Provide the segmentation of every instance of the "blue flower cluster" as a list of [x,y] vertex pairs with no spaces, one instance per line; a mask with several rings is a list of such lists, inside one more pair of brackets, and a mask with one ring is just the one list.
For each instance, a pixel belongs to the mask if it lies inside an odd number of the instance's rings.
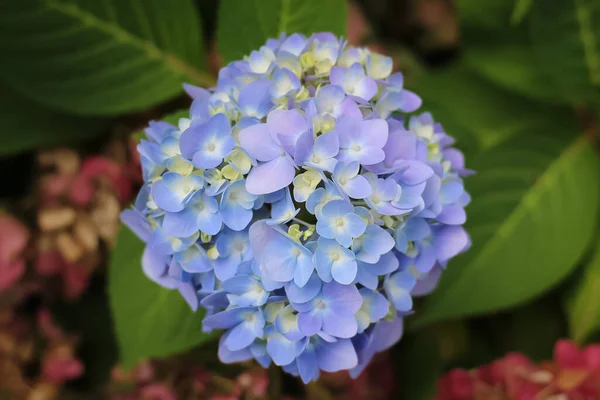
[[421,107],[420,97],[404,88],[401,73],[392,74],[392,59],[361,48],[350,47],[328,32],[307,37],[297,34],[273,39],[241,61],[233,62],[220,71],[217,86],[209,90],[185,85],[193,100],[189,118],[180,119],[178,127],[164,122],[151,122],[139,146],[145,183],[133,208],[123,213],[123,221],[147,243],[142,262],[146,275],[161,286],[179,290],[192,309],[205,308],[204,330],[223,329],[218,352],[223,363],[254,359],[266,367],[272,362],[307,382],[317,379],[321,371],[350,370],[355,377],[376,353],[389,347],[402,336],[402,318],[412,312],[413,297],[432,291],[448,260],[469,247],[469,238],[462,226],[466,219],[464,207],[469,201],[461,178],[468,174],[461,151],[452,147],[453,141],[427,113],[406,117]]

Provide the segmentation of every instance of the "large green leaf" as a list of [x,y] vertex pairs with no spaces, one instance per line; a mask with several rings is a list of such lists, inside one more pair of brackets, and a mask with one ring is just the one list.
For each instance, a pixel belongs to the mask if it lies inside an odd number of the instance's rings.
[[534,0],[517,0],[511,17],[511,21],[513,24],[517,24],[521,22],[531,10],[534,4]]
[[107,121],[95,118],[76,117],[48,109],[26,98],[0,82],[0,108],[2,115],[0,119],[0,132],[2,132],[2,143],[0,147],[0,156],[23,151],[39,146],[58,145],[77,142],[87,139],[100,132],[107,127]]
[[472,236],[473,246],[469,251],[452,261],[443,275],[439,286],[418,311],[415,323],[421,325],[438,320],[495,311],[520,304],[542,293],[555,285],[568,275],[576,265],[594,233],[600,197],[600,162],[593,146],[583,137],[567,140],[566,132],[556,129],[552,131],[525,131],[505,142],[471,157],[468,164],[479,173],[466,181],[473,200],[467,211],[468,216],[467,229]]
[[531,36],[540,69],[552,77],[562,94],[576,104],[600,102],[600,2],[593,0],[537,0],[531,12]]
[[586,267],[583,275],[569,302],[568,309],[568,316],[571,335],[575,340],[582,341],[586,339],[592,334],[600,330],[600,243],[598,243],[595,253],[592,259]]
[[116,245],[112,252],[109,269],[109,292],[111,308],[120,350],[121,361],[128,367],[145,358],[164,357],[187,350],[211,339],[213,336],[201,332],[203,312],[192,312],[177,290],[166,290],[148,279],[144,274],[141,267],[141,260],[144,244],[126,227],[122,226],[117,237]]
[[446,131],[458,138],[457,147],[466,150],[468,166],[478,172],[465,180],[473,201],[467,209],[468,220],[466,226],[472,237],[473,247],[465,254],[453,260],[443,275],[439,288],[425,300],[423,309],[419,309],[414,318],[418,326],[432,321],[507,308],[532,298],[554,285],[569,273],[589,241],[595,225],[593,219],[598,210],[600,188],[590,183],[598,181],[600,173],[597,156],[588,142],[575,136],[580,129],[571,109],[531,101],[494,86],[484,79],[473,75],[467,67],[461,65],[440,72],[426,74],[417,79],[415,89],[424,99],[423,109],[432,111],[434,118],[442,123]]
[[465,49],[462,60],[474,71],[498,85],[515,92],[542,101],[556,104],[567,103],[567,99],[560,95],[552,80],[540,70],[537,59],[533,53],[527,35],[522,36],[515,32],[508,32],[498,31],[499,35],[492,39],[487,35],[483,35],[479,32],[468,32],[464,33]]
[[529,31],[529,27],[524,23],[519,26],[510,23],[512,12],[512,20],[521,22],[527,16],[531,9],[533,0],[492,0],[488,1],[468,0],[459,0],[458,7],[461,29],[461,42],[463,50],[463,60],[475,72],[505,88],[535,99],[555,103],[567,103],[566,99],[559,95],[551,79],[540,70],[537,59],[533,53]]
[[204,60],[199,23],[192,0],[167,1],[163,0],[112,0],[94,1],[72,0],[21,0],[1,2],[0,7],[0,70],[10,84],[34,99],[58,109],[89,115],[114,114],[140,110],[174,97],[182,91],[181,83],[187,81],[205,84],[211,83],[202,71]]
[[488,0],[484,1],[478,0],[457,0],[457,8],[461,25],[477,28],[490,29],[497,29],[507,27],[510,23],[511,14],[513,13],[514,3],[512,0]]
[[542,104],[514,94],[491,84],[489,80],[475,74],[467,65],[460,65],[440,71],[432,71],[419,76],[413,88],[424,99],[423,110],[431,111],[435,119],[443,124],[447,132],[457,139],[459,148],[469,154],[491,147],[516,135],[532,130],[552,132],[558,129],[576,129],[576,123],[572,111],[566,108]]
[[268,38],[277,38],[282,33],[291,34],[296,33],[311,34],[315,32],[328,31],[340,35],[344,35],[346,31],[346,23],[347,9],[346,0],[222,0],[219,9],[218,34],[218,50],[226,63],[240,58],[263,45]]

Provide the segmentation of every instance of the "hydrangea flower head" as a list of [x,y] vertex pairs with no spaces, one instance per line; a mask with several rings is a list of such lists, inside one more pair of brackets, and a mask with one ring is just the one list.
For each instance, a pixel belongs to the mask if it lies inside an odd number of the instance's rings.
[[204,330],[223,329],[218,355],[224,363],[254,359],[266,367],[272,362],[307,382],[317,379],[321,371],[350,370],[353,377],[359,374],[374,354],[393,345],[402,335],[403,318],[413,312],[413,297],[431,292],[449,260],[469,247],[469,238],[462,226],[467,218],[464,209],[470,199],[463,186],[463,177],[469,174],[460,151],[452,147],[453,141],[429,113],[413,114],[421,105],[420,97],[404,88],[401,73],[392,74],[392,59],[365,49],[351,47],[328,32],[306,37],[298,34],[272,39],[241,61],[233,62],[220,70],[217,86],[209,90],[185,85],[193,100],[189,118],[180,119],[178,127],[164,122],[152,122],[139,146],[145,183],[133,208],[122,213],[124,222],[148,244],[142,262],[146,275],[161,286],[179,291],[192,308],[205,307]]

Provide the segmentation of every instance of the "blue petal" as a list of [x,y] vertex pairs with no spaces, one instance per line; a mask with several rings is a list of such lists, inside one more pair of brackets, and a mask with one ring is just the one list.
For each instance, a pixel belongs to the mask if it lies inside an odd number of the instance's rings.
[[343,217],[346,223],[347,231],[352,237],[358,237],[364,233],[367,225],[362,218],[357,215],[353,213],[348,213]]
[[163,175],[161,180],[156,181],[152,186],[152,197],[157,206],[169,212],[177,212],[183,210],[184,206],[184,202],[189,195],[202,186],[201,182],[202,178],[194,175],[190,176],[184,176],[172,172],[168,172]]
[[142,268],[145,275],[153,281],[166,288],[171,289],[177,287],[178,283],[177,281],[166,274],[170,258],[157,252],[149,246],[146,246],[142,257]]
[[468,245],[469,241],[468,235],[462,226],[443,226],[435,231],[434,235],[435,235],[434,245],[437,257],[440,262],[444,262],[457,255]]
[[216,276],[219,280],[224,281],[233,277],[237,272],[238,267],[241,263],[240,257],[234,256],[230,256],[228,257],[221,257],[213,261],[213,268]]
[[290,302],[295,303],[305,303],[313,299],[317,296],[321,289],[321,281],[317,275],[313,274],[304,287],[300,287],[292,281],[286,284],[285,288],[286,294]]
[[327,300],[334,311],[341,310],[348,310],[353,313],[357,312],[360,308],[362,303],[362,298],[356,286],[352,285],[342,285],[335,282],[324,284],[322,291],[323,298]]
[[393,272],[397,270],[399,266],[399,263],[397,258],[393,252],[389,252],[381,256],[380,260],[376,263],[370,266],[372,272],[377,275],[385,275]]
[[225,343],[229,350],[234,351],[240,350],[249,346],[258,337],[263,336],[263,330],[265,322],[264,317],[262,317],[262,313],[259,311],[254,313],[251,320],[247,320],[234,327],[230,332]]
[[336,372],[342,370],[347,370],[356,366],[358,362],[357,354],[350,340],[346,339],[342,339],[332,343],[323,342],[317,350],[317,358],[320,369],[327,372]]
[[296,216],[301,209],[295,209],[295,207],[290,194],[289,188],[284,188],[284,197],[278,201],[273,203],[271,209],[271,220],[266,223],[273,224],[282,224],[286,223]]
[[298,371],[301,377],[302,381],[306,384],[313,380],[316,380],[319,376],[319,369],[316,352],[308,348],[298,356],[296,361],[297,363]]
[[323,324],[323,320],[320,314],[316,314],[312,312],[300,312],[298,315],[298,325],[300,330],[303,334],[307,336],[311,336],[317,333],[321,330]]
[[245,116],[252,116],[260,119],[267,115],[267,113],[273,105],[271,98],[270,92],[273,82],[267,79],[259,79],[245,86],[240,93],[239,98],[239,105],[240,109]]
[[376,289],[378,285],[379,281],[377,274],[371,271],[372,264],[368,264],[364,262],[360,261],[357,264],[357,270],[356,283],[359,283],[368,288],[372,289]]
[[[325,282],[330,282],[332,279],[331,271],[331,267],[332,263],[328,254],[320,247],[315,251],[313,258],[313,262],[316,268],[318,274],[321,279]],[[322,237],[319,241],[325,240]]]
[[465,211],[463,207],[457,204],[449,204],[444,206],[441,213],[437,216],[437,220],[443,224],[452,225],[463,225],[466,221],[466,215]]
[[343,263],[337,263],[337,262],[332,265],[331,274],[334,280],[339,283],[347,285],[353,282],[357,274],[357,264],[355,260],[350,260]]
[[195,210],[191,207],[175,213],[171,212],[167,212],[164,217],[162,227],[166,235],[180,237],[185,237],[190,236],[198,231],[198,228],[196,220]]
[[244,314],[249,313],[254,313],[257,309],[254,307],[240,307],[237,308],[226,310],[205,318],[203,323],[207,326],[216,329],[228,329],[233,327],[237,325],[243,321]]
[[385,279],[384,286],[389,299],[398,311],[411,311],[413,303],[410,293],[416,282],[416,279],[408,272],[398,272]]
[[221,337],[219,344],[218,351],[218,356],[222,363],[234,363],[238,362],[245,361],[252,359],[252,354],[248,348],[243,349],[238,351],[233,351],[229,350],[225,344],[227,338],[228,332]]
[[361,288],[360,291],[361,295],[363,298],[363,303],[360,310],[366,312],[369,317],[370,322],[374,322],[378,321],[386,316],[389,310],[389,305],[387,299],[380,293],[376,291],[365,288]]
[[278,314],[273,324],[279,333],[283,335],[288,339],[293,341],[297,341],[303,338],[305,336],[299,331],[298,324],[298,315],[294,314],[294,310],[290,304],[278,313]]
[[273,240],[266,246],[261,263],[261,271],[271,280],[279,282],[287,282],[293,280],[297,262],[297,257],[291,252],[294,250],[294,246],[281,239]]
[[310,279],[314,269],[312,258],[312,253],[305,248],[301,246],[296,246],[302,249],[301,254],[297,257],[297,261],[296,268],[294,275],[294,283],[300,287],[304,287]]
[[183,252],[177,253],[174,255],[174,259],[181,264],[184,271],[191,273],[198,273],[210,271],[213,267],[212,262],[208,257],[204,249],[199,246],[195,244],[191,246]]
[[271,332],[267,337],[267,351],[276,365],[281,366],[287,365],[293,362],[296,357],[296,354],[298,350],[299,342],[290,340],[286,338],[278,332]]
[[354,314],[350,311],[341,309],[330,313],[325,317],[323,318],[322,329],[324,332],[339,338],[351,338],[357,334],[358,326]]
[[178,288],[179,292],[186,302],[190,307],[192,311],[196,311],[198,307],[199,301],[198,295],[196,291],[191,283],[182,283]]
[[141,241],[147,242],[151,235],[150,225],[145,217],[137,211],[132,209],[126,209],[121,213],[120,218],[123,223],[136,234]]
[[226,202],[224,198],[221,202],[219,212],[219,214],[224,223],[231,229],[235,231],[240,231],[246,228],[252,219],[253,211],[246,209],[237,203],[231,202]]

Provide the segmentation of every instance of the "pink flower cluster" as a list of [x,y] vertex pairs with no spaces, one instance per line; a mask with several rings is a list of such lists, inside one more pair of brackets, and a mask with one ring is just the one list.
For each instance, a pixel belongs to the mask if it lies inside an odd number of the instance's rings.
[[16,282],[21,279],[25,272],[25,265],[24,251],[30,239],[30,232],[19,220],[7,214],[0,214],[0,293],[12,286]]
[[172,359],[161,361],[146,361],[139,364],[132,370],[127,372],[119,367],[113,368],[112,381],[109,389],[110,395],[110,400],[175,400],[183,397],[188,398],[212,400],[232,400],[265,398],[267,394],[268,382],[267,372],[263,369],[258,367],[249,369],[233,378],[224,377],[197,366],[191,366],[181,362],[172,363]]
[[439,380],[437,400],[548,400],[552,399],[589,400],[600,398],[600,345],[593,344],[581,349],[570,340],[560,340],[555,344],[553,360],[536,364],[520,353],[512,353],[498,360],[470,371],[459,369],[452,370]]
[[[62,398],[64,382],[79,378],[84,373],[84,365],[76,356],[77,338],[64,332],[53,320],[48,309],[59,296],[74,300],[84,291],[93,272],[101,266],[108,246],[113,242],[118,228],[121,208],[131,199],[135,183],[140,181],[138,160],[132,159],[128,141],[121,141],[110,144],[108,153],[82,158],[72,150],[56,150],[43,153],[39,156],[40,178],[35,183],[35,195],[11,204],[11,209],[19,218],[0,209],[0,398],[55,399]],[[26,224],[33,213],[37,218],[37,223]]]
[[[0,393],[8,393],[14,396],[9,398],[49,399],[56,398],[61,386],[66,382],[77,378],[83,374],[84,366],[75,354],[77,339],[67,334],[55,324],[50,313],[47,309],[42,308],[38,312],[36,318],[32,320],[11,310],[0,310]],[[32,364],[38,366],[39,374],[32,376],[25,372],[25,367]]]
[[131,176],[132,171],[139,171],[138,167],[130,167],[131,161],[126,158],[119,163],[113,155],[92,155],[81,160],[77,154],[69,150],[60,149],[41,154],[39,158],[41,166],[44,172],[39,182],[38,193],[37,218],[39,233],[35,263],[35,271],[42,277],[56,276],[62,278],[65,297],[76,298],[85,290],[92,272],[99,266],[101,259],[101,247],[103,243],[111,245],[116,235],[119,223],[118,216],[121,209],[133,196],[133,182],[141,177]]

